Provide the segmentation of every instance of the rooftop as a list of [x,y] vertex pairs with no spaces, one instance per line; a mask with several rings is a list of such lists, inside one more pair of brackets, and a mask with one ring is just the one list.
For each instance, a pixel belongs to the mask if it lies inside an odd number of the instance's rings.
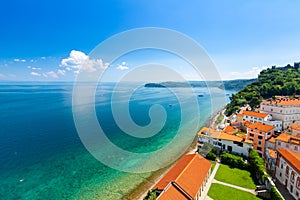
[[300,138],[296,137],[286,133],[282,133],[274,140],[277,140],[288,143],[291,142],[289,143],[299,144],[300,146]]
[[298,123],[293,123],[291,124],[290,125],[290,129],[296,130],[300,130],[300,124]]
[[[197,195],[198,191],[211,167],[211,163],[200,155],[196,153],[197,154],[188,154],[183,156],[164,176],[153,188],[158,188],[158,190],[164,190],[164,196],[158,198],[169,199],[181,199],[179,198],[174,198],[171,196],[179,192],[174,192],[174,189],[181,190],[185,193],[194,198]],[[170,188],[170,183],[174,186]],[[178,191],[181,193],[183,192]]]
[[237,130],[239,129],[232,127],[234,126],[226,126],[226,127],[222,132],[229,134],[233,134],[239,131]]
[[300,154],[298,154],[289,150],[285,149],[279,149],[278,152],[283,158],[299,172],[300,172]]
[[271,149],[267,149],[267,151],[271,158],[276,159],[277,157],[277,152]]
[[274,137],[270,137],[272,138],[268,139],[268,142],[275,143],[276,141]]
[[268,116],[268,114],[266,113],[262,113],[258,112],[248,111],[245,110],[241,113],[244,115],[255,117],[260,118],[264,118]]
[[296,98],[291,98],[283,96],[276,96],[276,99],[274,100],[271,99],[265,100],[262,101],[263,104],[271,105],[288,106],[300,106],[300,99]]
[[248,128],[253,129],[259,130],[264,132],[268,132],[275,128],[274,126],[266,124],[260,122],[256,122],[248,126]]
[[245,138],[243,136],[241,137],[235,135],[229,134],[209,128],[205,127],[204,128],[203,127],[199,133],[198,131],[198,136],[202,136],[207,137],[220,139],[233,141],[240,142],[252,143],[253,142],[249,140],[245,140]]

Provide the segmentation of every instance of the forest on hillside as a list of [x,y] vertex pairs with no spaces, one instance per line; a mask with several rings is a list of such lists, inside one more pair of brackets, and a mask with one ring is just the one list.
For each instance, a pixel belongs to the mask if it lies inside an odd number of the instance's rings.
[[296,67],[291,67],[279,68],[274,67],[266,69],[260,72],[256,81],[248,85],[237,93],[232,95],[230,98],[231,102],[226,106],[226,115],[228,116],[240,109],[243,106],[247,104],[253,109],[258,108],[263,98],[264,99],[271,98],[277,95],[291,96],[300,95],[300,68]]

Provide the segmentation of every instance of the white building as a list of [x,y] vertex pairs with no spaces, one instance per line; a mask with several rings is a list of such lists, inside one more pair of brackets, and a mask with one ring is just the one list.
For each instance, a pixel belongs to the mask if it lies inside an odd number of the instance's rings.
[[282,121],[282,125],[283,129],[285,129],[291,124],[294,122],[300,122],[300,99],[278,96],[277,95],[276,100],[263,100],[260,106],[260,112],[267,113],[271,115],[273,119]]
[[248,140],[241,136],[241,137],[234,135],[229,134],[209,128],[205,127],[201,129],[201,130],[198,134],[198,138],[199,142],[208,143],[213,145],[213,146],[218,148],[222,150],[228,151],[228,152],[246,156],[248,157],[249,151],[252,147],[252,141]]
[[284,185],[289,192],[295,199],[299,199],[300,197],[300,154],[295,153],[285,149],[279,149],[277,154],[278,154],[277,160],[276,163],[276,177],[280,183]]
[[267,114],[269,113],[265,113],[249,111],[244,110],[239,116],[241,116],[243,121],[250,121],[252,123],[258,122],[267,124],[271,125],[275,127],[275,131],[282,131],[282,121],[280,120],[273,120],[271,115]]
[[275,144],[275,150],[281,149],[287,149],[293,152],[300,154],[300,138],[290,135],[286,133],[282,133],[276,138],[275,139],[276,143]]

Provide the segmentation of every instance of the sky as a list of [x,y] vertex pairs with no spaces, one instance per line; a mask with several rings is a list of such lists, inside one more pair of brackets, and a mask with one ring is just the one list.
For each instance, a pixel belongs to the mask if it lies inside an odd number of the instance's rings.
[[[273,65],[279,66],[300,61],[300,22],[299,17],[300,1],[294,0],[269,0],[263,1],[259,0],[245,1],[236,0],[220,1],[212,0],[208,1],[200,0],[181,1],[177,0],[154,0],[150,1],[142,0],[123,1],[119,0],[89,0],[83,1],[75,0],[71,1],[57,0],[48,1],[28,0],[1,1],[0,12],[0,81],[72,81],[76,78],[80,64],[90,59],[88,55],[97,45],[112,36],[121,32],[136,28],[151,27],[158,27],[171,29],[189,36],[202,46],[215,64],[222,79],[256,78],[260,70]],[[150,57],[140,54],[135,56],[123,57],[110,64],[110,74],[108,79],[114,80],[135,68],[139,61]],[[158,55],[156,62],[172,65],[177,70],[185,63],[171,61],[172,57],[163,53]],[[192,70],[181,71],[187,79],[198,79],[193,74]],[[101,64],[105,65],[105,60]]]

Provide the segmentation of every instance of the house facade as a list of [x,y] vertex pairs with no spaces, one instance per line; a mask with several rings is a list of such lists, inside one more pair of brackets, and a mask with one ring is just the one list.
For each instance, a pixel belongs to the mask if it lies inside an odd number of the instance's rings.
[[298,137],[293,136],[286,133],[282,133],[276,138],[275,139],[276,143],[275,145],[275,149],[277,150],[282,148],[283,149],[287,149],[293,152],[300,154],[300,138]]
[[231,153],[237,154],[248,157],[249,153],[249,151],[252,147],[252,141],[245,139],[245,137],[240,137],[235,135],[229,134],[209,128],[205,127],[199,131],[198,136],[198,141],[201,143],[208,143],[219,149],[230,152]]
[[282,184],[295,199],[299,199],[300,197],[300,154],[295,153],[291,151],[284,149],[279,149],[278,151],[278,155],[276,163],[276,177],[278,181]]
[[300,138],[300,123],[292,123],[291,125],[290,123],[289,129],[288,127],[287,132],[293,136],[295,136]]
[[267,114],[269,113],[265,113],[249,111],[244,110],[239,116],[241,116],[238,118],[243,120],[241,121],[248,121],[252,123],[259,122],[271,125],[275,127],[275,131],[279,131],[278,132],[282,131],[282,121],[280,120],[273,120],[271,115]]
[[265,144],[267,139],[271,138],[274,133],[275,128],[274,126],[259,122],[256,122],[248,126],[247,131],[247,139],[253,141],[253,149],[255,149],[264,159],[265,149]]
[[294,98],[290,98],[282,96],[277,96],[275,100],[263,100],[261,104],[260,105],[260,112],[265,113],[267,113],[271,115],[273,119],[282,121],[282,128],[285,129],[289,127],[293,122],[300,122],[300,99]]

